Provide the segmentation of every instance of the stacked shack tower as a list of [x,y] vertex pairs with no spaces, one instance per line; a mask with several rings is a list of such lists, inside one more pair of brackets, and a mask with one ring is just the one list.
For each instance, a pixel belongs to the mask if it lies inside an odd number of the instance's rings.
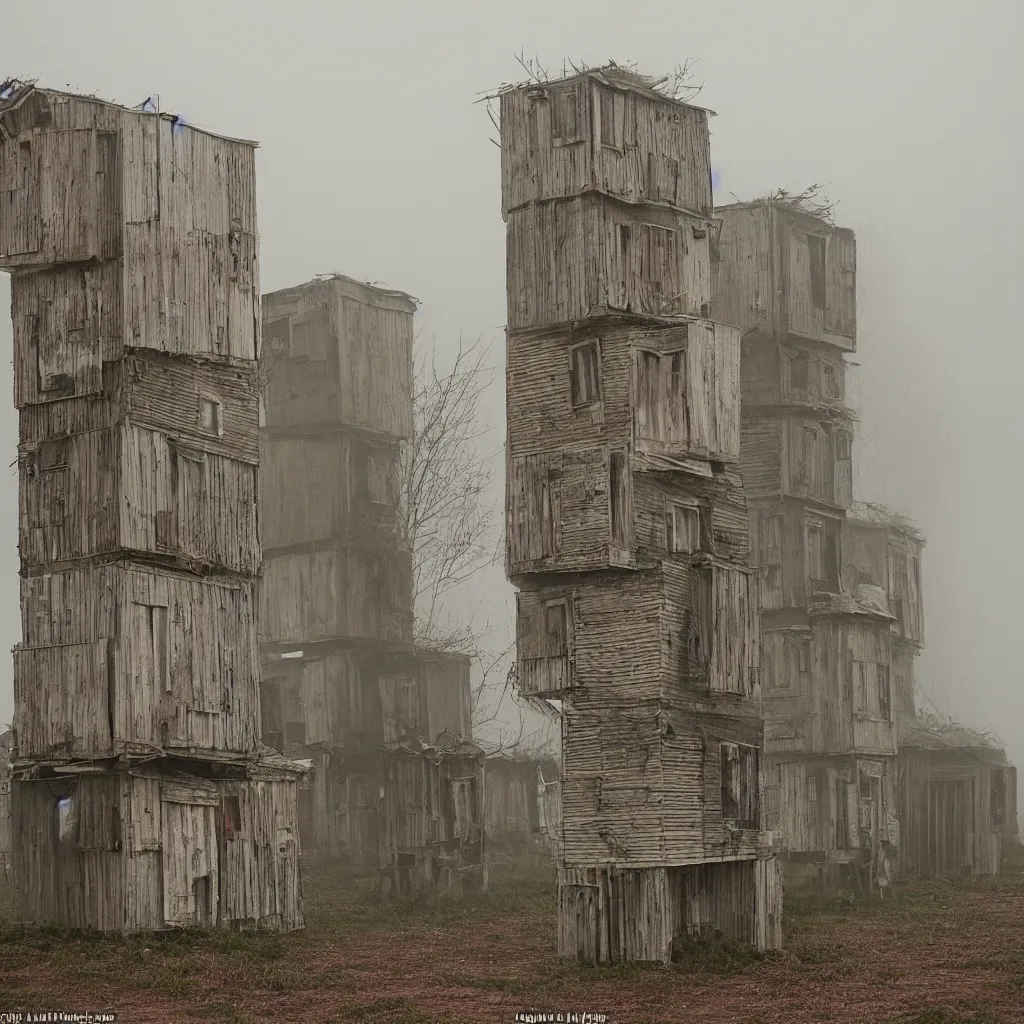
[[19,467],[22,642],[15,651],[15,731],[12,821],[18,916],[27,920],[123,932],[196,924],[290,928],[301,926],[295,767],[281,758],[260,758],[255,585],[261,559],[257,527],[259,299],[253,144],[218,138],[157,112],[151,102],[134,111],[101,101],[7,82],[0,93],[0,266],[12,273],[15,397],[20,423]]
[[663,96],[642,77],[613,67],[552,82],[510,88],[501,95],[503,213],[507,226],[507,575],[517,587],[517,687],[530,697],[562,702],[563,793],[559,864],[559,954],[582,960],[668,960],[677,939],[714,933],[768,948],[780,944],[781,896],[775,860],[761,830],[757,577],[747,565],[747,511],[739,474],[739,331],[709,320],[711,205],[708,112]]
[[715,311],[724,321],[742,328],[742,473],[749,499],[752,558],[761,570],[762,669],[769,824],[780,831],[783,847],[792,859],[853,868],[884,882],[894,871],[900,835],[894,786],[898,711],[913,714],[912,661],[921,641],[919,535],[902,529],[874,560],[851,528],[853,415],[846,403],[846,354],[856,352],[856,254],[854,234],[797,201],[770,199],[718,209],[722,221],[715,262]]
[[410,296],[333,275],[263,297],[267,377],[264,398],[262,520],[265,561],[261,608],[263,736],[270,746],[315,762],[310,785],[299,795],[304,848],[317,854],[339,856],[360,864],[379,864],[385,887],[400,892],[456,884],[466,874],[483,881],[482,752],[472,746],[469,659],[414,649],[412,553],[401,515],[402,446],[413,438],[413,318],[417,304]]

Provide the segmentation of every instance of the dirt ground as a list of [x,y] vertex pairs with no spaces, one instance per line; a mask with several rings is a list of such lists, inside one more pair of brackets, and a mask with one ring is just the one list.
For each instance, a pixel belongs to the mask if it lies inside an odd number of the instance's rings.
[[998,879],[902,884],[885,901],[788,891],[785,951],[761,957],[741,949],[705,948],[670,968],[577,969],[558,965],[554,952],[554,886],[549,868],[495,868],[489,894],[384,905],[368,878],[337,870],[311,870],[306,882],[306,932],[280,938],[197,933],[165,939],[105,939],[18,928],[10,923],[9,899],[0,909],[0,1013],[18,1009],[113,1010],[122,1024],[205,1021],[232,1023],[296,1021],[416,1024],[514,1020],[518,1010],[605,1012],[614,1024],[705,1021],[768,1024],[820,1021],[896,1022],[935,1024],[1024,1022],[1024,869],[1012,862]]

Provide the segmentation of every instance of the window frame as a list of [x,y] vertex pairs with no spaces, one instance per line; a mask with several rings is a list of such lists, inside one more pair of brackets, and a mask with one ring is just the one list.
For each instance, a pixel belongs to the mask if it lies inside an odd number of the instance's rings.
[[[595,338],[572,344],[568,349],[568,363],[570,404],[573,411],[593,408],[603,403],[602,354],[601,338]],[[594,349],[593,365],[585,368],[594,370],[594,397],[584,397],[582,387],[587,375],[578,376],[578,369],[584,369],[584,362],[580,360],[579,354],[588,349]],[[588,363],[589,357],[585,357]]]

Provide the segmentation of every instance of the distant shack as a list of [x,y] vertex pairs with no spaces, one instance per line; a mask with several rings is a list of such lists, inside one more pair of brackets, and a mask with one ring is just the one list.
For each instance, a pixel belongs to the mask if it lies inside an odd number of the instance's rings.
[[953,722],[921,715],[900,742],[898,791],[904,837],[901,847],[903,873],[910,875],[953,878],[998,874],[1005,844],[1018,840],[1017,773],[996,738]]
[[533,836],[543,845],[553,849],[557,843],[560,821],[560,774],[557,760],[553,757],[519,752],[494,751],[488,754],[485,763],[485,829],[489,838],[511,838]]

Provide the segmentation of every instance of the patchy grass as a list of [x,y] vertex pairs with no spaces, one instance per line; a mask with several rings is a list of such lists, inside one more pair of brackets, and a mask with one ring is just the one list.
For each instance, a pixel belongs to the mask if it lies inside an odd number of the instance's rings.
[[11,924],[9,894],[0,886],[0,1009],[87,1008],[118,1011],[126,1021],[247,1024],[284,1019],[306,1019],[345,1024],[459,1024],[483,1020],[512,1020],[518,1008],[605,1010],[617,1021],[671,1022],[708,1019],[759,1024],[820,1021],[855,1021],[892,1024],[1007,1024],[1024,1018],[1024,848],[1009,848],[1001,877],[956,883],[912,882],[896,886],[883,900],[794,886],[786,893],[785,950],[767,955],[726,943],[683,943],[672,965],[619,965],[589,969],[558,963],[555,956],[554,878],[550,865],[499,863],[492,872],[490,892],[443,893],[428,899],[383,901],[372,876],[331,865],[311,865],[305,877],[306,932],[287,936],[196,931],[158,937],[105,937],[56,929],[30,929]]

